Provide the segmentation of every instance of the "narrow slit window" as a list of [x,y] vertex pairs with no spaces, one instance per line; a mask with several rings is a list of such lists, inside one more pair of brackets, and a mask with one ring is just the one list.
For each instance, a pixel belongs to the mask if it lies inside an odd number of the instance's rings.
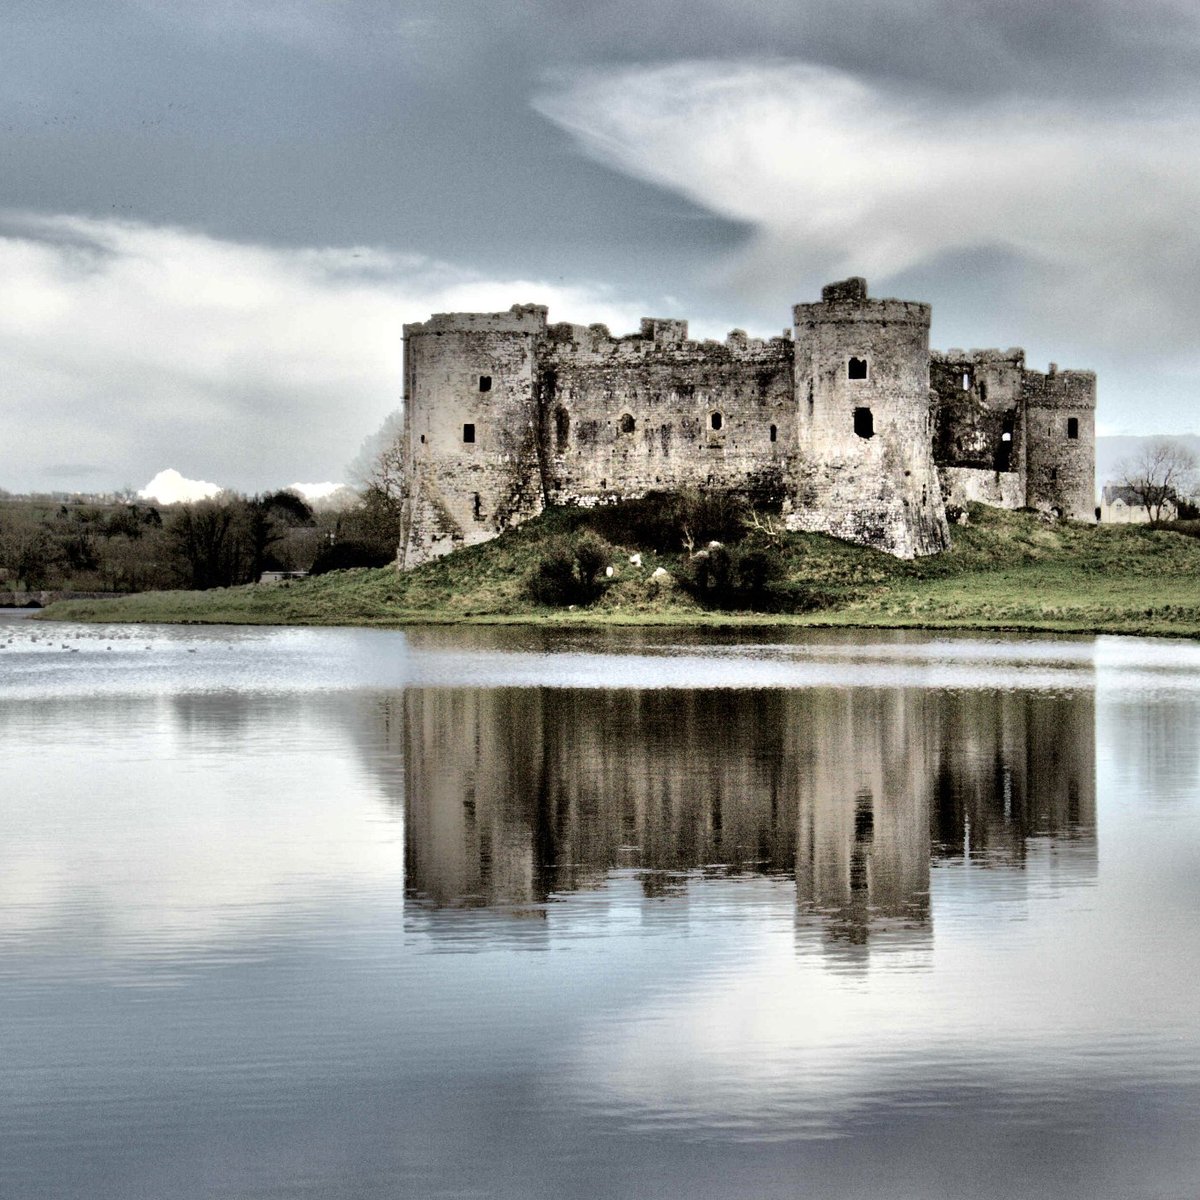
[[492,377],[489,375],[481,375],[479,378],[479,390],[481,393],[490,391],[492,387]]
[[476,491],[473,495],[473,511],[474,519],[477,521],[482,519],[481,494]]
[[970,389],[970,377],[969,373],[965,372],[962,375],[961,386],[962,390],[966,391]]
[[1067,437],[1075,441],[1079,436],[1079,422],[1077,417],[1069,417],[1067,421]]
[[850,357],[848,361],[847,372],[847,378],[850,380],[866,380],[868,377],[868,364],[866,358]]
[[559,452],[564,451],[567,447],[569,436],[570,419],[567,410],[561,406],[555,409],[555,427],[556,447]]
[[864,406],[854,409],[854,432],[861,438],[868,439],[872,437],[874,432],[872,411]]
[[472,423],[463,423],[463,441],[466,445],[475,443],[475,425]]
[[710,426],[713,431],[721,431],[723,424],[723,415],[720,411],[715,411],[710,414]]
[[775,424],[770,425],[769,433],[770,441],[773,443],[777,441],[777,428]]

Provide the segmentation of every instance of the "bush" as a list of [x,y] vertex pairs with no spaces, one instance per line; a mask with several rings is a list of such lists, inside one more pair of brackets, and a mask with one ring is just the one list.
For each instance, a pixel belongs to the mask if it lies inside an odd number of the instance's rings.
[[681,584],[690,594],[706,607],[724,609],[779,610],[783,598],[778,586],[785,573],[785,565],[781,554],[773,548],[756,544],[746,544],[729,547],[719,543],[714,543],[686,561],[683,566]]
[[551,542],[533,570],[527,583],[528,593],[535,602],[552,607],[590,604],[598,598],[606,584],[605,568],[612,562],[614,550],[605,540],[590,532],[586,532],[574,539],[560,538]]
[[386,566],[395,561],[395,552],[383,550],[378,547],[355,541],[337,542],[321,553],[313,563],[309,573],[313,575],[320,575],[331,571],[360,568],[376,568]]
[[711,541],[737,542],[744,536],[750,506],[742,496],[726,491],[695,492],[686,491],[674,493],[652,493],[640,499],[578,511],[578,522],[596,531],[609,541],[646,550],[674,553],[690,545],[702,546]]

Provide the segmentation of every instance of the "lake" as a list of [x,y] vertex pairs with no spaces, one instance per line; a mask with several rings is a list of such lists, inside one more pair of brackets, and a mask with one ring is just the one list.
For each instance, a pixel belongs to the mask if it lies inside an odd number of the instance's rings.
[[1200,1169],[1200,645],[1188,642],[793,631],[366,630],[68,626],[4,616],[0,630],[0,1196],[18,1198],[502,1197],[1195,1198]]

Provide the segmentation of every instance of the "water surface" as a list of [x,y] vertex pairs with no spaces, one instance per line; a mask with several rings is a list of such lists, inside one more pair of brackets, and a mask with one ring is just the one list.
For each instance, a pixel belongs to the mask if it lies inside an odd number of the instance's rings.
[[369,631],[76,627],[0,619],[0,1195],[19,1197],[1043,1197],[1193,1197],[1200,1168],[1200,1032],[1194,1015],[1200,897],[1200,647],[1129,639],[1011,639],[878,633],[557,632],[520,630]]

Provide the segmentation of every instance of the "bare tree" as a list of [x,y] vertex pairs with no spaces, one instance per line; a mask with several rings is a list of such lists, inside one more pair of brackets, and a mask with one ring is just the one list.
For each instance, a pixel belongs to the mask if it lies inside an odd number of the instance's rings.
[[1150,442],[1136,454],[1125,460],[1118,467],[1119,476],[1135,502],[1145,509],[1151,525],[1160,525],[1168,506],[1191,494],[1196,482],[1197,456],[1184,445],[1168,438],[1160,438]]
[[403,488],[403,417],[400,411],[395,411],[386,418],[379,430],[365,439],[356,457],[348,469],[352,487],[362,496],[374,489],[390,500],[399,501]]

